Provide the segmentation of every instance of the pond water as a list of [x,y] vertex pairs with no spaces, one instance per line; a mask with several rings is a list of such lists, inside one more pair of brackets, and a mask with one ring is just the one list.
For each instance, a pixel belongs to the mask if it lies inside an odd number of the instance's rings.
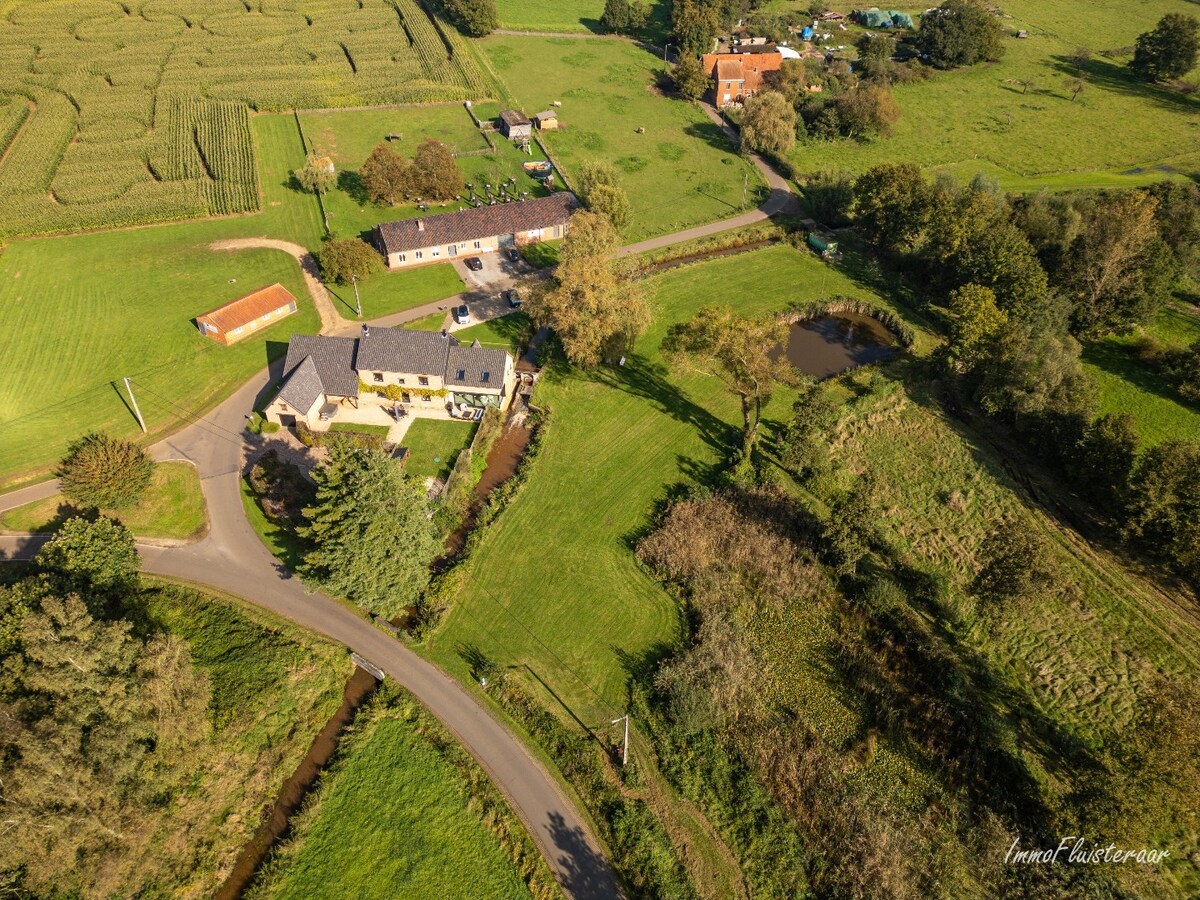
[[799,371],[817,378],[827,378],[855,367],[890,359],[898,350],[898,341],[881,323],[870,317],[853,313],[839,313],[796,323],[790,326],[788,342],[785,350],[788,361]]

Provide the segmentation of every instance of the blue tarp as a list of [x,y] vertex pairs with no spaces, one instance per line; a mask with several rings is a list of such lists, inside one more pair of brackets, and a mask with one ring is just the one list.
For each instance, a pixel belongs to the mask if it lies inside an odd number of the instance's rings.
[[812,27],[804,27],[801,32],[801,38],[806,41],[811,40],[814,33]]

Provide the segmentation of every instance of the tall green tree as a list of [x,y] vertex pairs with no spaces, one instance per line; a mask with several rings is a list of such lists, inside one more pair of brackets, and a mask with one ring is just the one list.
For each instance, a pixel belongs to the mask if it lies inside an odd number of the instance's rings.
[[1200,585],[1200,444],[1173,439],[1152,447],[1141,456],[1131,477],[1125,527],[1125,537],[1150,556],[1164,561]]
[[331,444],[328,460],[313,472],[317,495],[313,505],[303,511],[308,523],[296,529],[312,546],[305,559],[301,572],[318,581],[331,592],[377,614],[392,617],[414,602],[429,578],[429,566],[439,550],[423,487],[406,477],[395,461],[383,451],[351,447],[336,441]]
[[611,164],[605,161],[593,159],[583,161],[580,166],[576,180],[576,188],[579,198],[585,203],[596,188],[603,185],[617,186],[617,176],[615,170]]
[[855,205],[855,221],[859,232],[869,243],[886,252],[895,255],[910,251],[921,237],[930,219],[933,196],[931,187],[918,167],[910,163],[900,164],[883,164],[869,169],[858,178],[854,185]]
[[606,0],[604,8],[600,21],[603,28],[610,32],[618,34],[634,34],[641,30],[646,24],[648,17],[648,10],[646,6],[637,0]]
[[441,8],[458,30],[471,37],[483,37],[499,27],[499,17],[495,0],[441,0]]
[[1116,510],[1122,507],[1126,498],[1131,474],[1138,455],[1139,443],[1135,419],[1129,413],[1110,413],[1099,417],[1088,425],[1071,460],[1070,473],[1073,478],[1092,499],[1107,510]]
[[783,95],[776,91],[761,91],[746,101],[740,123],[742,146],[748,149],[780,157],[785,156],[795,144],[796,132],[796,112]]
[[970,587],[972,593],[988,604],[1005,607],[1009,611],[1041,598],[1055,587],[1058,578],[1057,569],[1044,541],[1034,530],[1031,521],[1005,520],[986,537],[979,553],[981,565]]
[[868,473],[856,481],[851,489],[831,505],[829,517],[823,525],[819,548],[821,556],[840,575],[848,575],[856,572],[861,561],[866,555],[877,532],[879,513],[873,501],[877,486],[872,475]]
[[1130,63],[1132,69],[1148,80],[1168,80],[1182,77],[1195,66],[1200,45],[1200,22],[1195,17],[1180,13],[1169,13],[1161,18],[1153,30],[1137,36],[1134,56]]
[[331,283],[344,284],[350,283],[354,277],[363,278],[382,269],[382,258],[376,250],[360,239],[356,238],[327,240],[316,253],[315,257],[324,280]]
[[1007,322],[1007,314],[998,308],[994,292],[990,288],[973,284],[968,284],[953,291],[949,299],[949,309],[951,317],[949,332],[949,353],[956,366],[963,371],[969,371],[977,364],[992,339]]
[[629,223],[632,213],[631,205],[627,193],[621,188],[615,185],[607,184],[597,185],[588,195],[587,205],[590,210],[605,217],[616,230],[620,231]]
[[978,62],[998,60],[1003,54],[1003,31],[998,17],[991,12],[978,0],[946,0],[940,6],[924,14],[916,37],[917,45],[935,67],[944,68],[973,65]]
[[704,70],[697,55],[685,53],[681,57],[671,73],[674,84],[680,96],[688,100],[699,100],[708,90],[711,83],[708,75]]
[[792,408],[792,416],[780,435],[779,454],[785,465],[802,478],[819,477],[829,469],[830,431],[836,419],[836,409],[824,385],[814,378],[805,375],[799,379],[796,398]]
[[372,152],[359,171],[363,186],[372,201],[395,206],[403,202],[409,194],[412,182],[412,173],[410,164],[389,148],[386,142],[381,142]]
[[424,141],[418,146],[411,165],[411,178],[409,189],[412,194],[424,200],[449,200],[460,194],[464,188],[464,181],[453,153],[446,144],[431,138]]
[[68,519],[36,556],[38,566],[62,577],[70,587],[86,596],[94,592],[106,597],[127,592],[136,586],[140,563],[133,536],[119,521],[103,516],[92,520],[79,516]]
[[787,341],[788,325],[775,317],[755,318],[738,314],[728,307],[707,306],[700,309],[691,320],[671,326],[662,343],[662,348],[675,367],[697,371],[718,378],[739,400],[743,418],[743,429],[739,460],[748,463],[758,437],[763,408],[777,383],[791,383],[795,376],[786,356],[778,351]]
[[1080,359],[1080,346],[1074,338],[1060,331],[1048,331],[1011,320],[998,334],[976,369],[978,380],[975,398],[989,414],[1014,418],[1037,418],[1047,416],[1089,418],[1096,402],[1096,387],[1083,369]]
[[575,214],[560,250],[560,263],[551,279],[534,292],[527,305],[533,320],[556,331],[569,361],[586,369],[595,366],[604,358],[614,362],[627,351],[650,322],[650,309],[640,285],[616,258],[619,241],[615,230],[607,218],[596,212],[584,211]]
[[673,35],[679,46],[680,53],[698,56],[711,51],[719,28],[719,15],[716,5],[706,0],[673,0],[671,18]]
[[154,469],[154,462],[145,451],[130,442],[113,438],[98,432],[90,432],[71,444],[57,471],[62,493],[76,505],[105,509],[115,509],[135,504],[149,486]]

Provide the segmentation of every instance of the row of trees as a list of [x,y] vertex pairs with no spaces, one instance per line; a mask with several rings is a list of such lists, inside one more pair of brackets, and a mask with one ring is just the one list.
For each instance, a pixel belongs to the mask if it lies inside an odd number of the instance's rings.
[[392,206],[414,200],[452,200],[464,191],[464,180],[453,153],[446,144],[431,138],[419,144],[411,161],[395,153],[386,142],[381,142],[372,152],[359,171],[363,186],[372,201]]

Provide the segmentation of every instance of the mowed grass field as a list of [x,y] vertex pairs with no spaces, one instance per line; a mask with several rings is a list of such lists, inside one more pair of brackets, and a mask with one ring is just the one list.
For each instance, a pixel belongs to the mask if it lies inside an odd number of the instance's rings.
[[[802,142],[789,157],[801,175],[832,167],[857,173],[880,163],[910,162],[968,180],[980,172],[1011,190],[1133,186],[1180,172],[1200,171],[1200,95],[1187,96],[1141,82],[1128,73],[1125,57],[1106,59],[1098,51],[1132,46],[1138,33],[1148,30],[1167,12],[1187,12],[1187,4],[1172,0],[1148,0],[1135,4],[1103,0],[1083,5],[1057,0],[1017,0],[1003,5],[1006,28],[1029,30],[1029,39],[1005,38],[1003,60],[959,71],[937,72],[933,79],[894,88],[901,115],[893,137],[864,142]],[[1077,72],[1066,58],[1082,45],[1095,54],[1082,71],[1089,84],[1073,103],[1063,83]],[[853,30],[837,38],[848,45],[857,37]],[[1028,92],[1015,81],[1032,80]]]
[[763,184],[756,170],[735,152],[725,135],[697,106],[663,96],[655,86],[665,70],[661,57],[626,41],[614,40],[493,36],[479,43],[482,51],[518,105],[531,115],[558,101],[562,130],[539,135],[569,178],[587,159],[611,162],[630,199],[633,213],[622,237],[628,243],[742,213],[744,189],[746,210],[758,205]]
[[[305,161],[300,134],[292,115],[262,115],[252,119],[264,201],[261,214],[64,237],[12,241],[0,254],[0,333],[4,334],[5,364],[0,370],[0,485],[46,469],[58,459],[69,442],[91,428],[123,436],[139,437],[137,424],[118,388],[124,375],[132,376],[152,438],[214,405],[284,349],[291,333],[314,333],[320,324],[294,258],[277,250],[212,251],[211,243],[228,238],[278,237],[313,249],[321,245],[322,227],[316,198],[291,187],[291,172]],[[201,337],[191,320],[197,315],[277,280],[299,299],[297,313],[229,348]],[[457,293],[463,285],[451,266],[435,266],[399,273],[380,273],[360,284],[365,317],[384,315]],[[353,290],[333,286],[344,316],[354,316]]]
[[[185,462],[170,461],[157,464],[149,488],[137,504],[117,510],[101,510],[103,514],[119,520],[136,536],[182,540],[198,536],[204,528],[206,520],[205,505],[198,473],[194,465]],[[50,498],[10,510],[0,516],[0,529],[23,532],[52,532],[58,529],[62,522],[79,513],[59,493]]]
[[293,839],[269,868],[274,873],[251,891],[250,897],[306,900],[313,898],[409,897],[414,898],[518,898],[531,896],[496,839],[481,822],[458,773],[445,755],[458,747],[440,748],[419,732],[412,716],[398,709],[368,724],[365,732],[352,736],[333,769],[323,776],[312,804],[296,825]]
[[[600,21],[605,5],[604,0],[536,0],[532,3],[525,0],[497,0],[496,4],[500,19],[501,28],[520,31],[545,32],[603,32]],[[665,31],[670,15],[669,0],[650,0],[645,5],[649,8],[651,29],[658,38],[660,31]]]
[[471,422],[422,418],[413,421],[401,441],[401,445],[409,448],[410,456],[405,465],[406,473],[415,478],[437,477],[442,479],[447,477],[459,452],[468,445],[474,433],[475,424]]
[[[522,172],[521,163],[530,159],[499,134],[494,134],[495,153],[490,153],[488,145],[462,104],[455,105],[352,110],[301,114],[300,118],[306,139],[317,152],[331,157],[338,171],[338,186],[323,197],[331,231],[338,237],[365,236],[375,226],[383,222],[458,210],[465,205],[456,201],[435,202],[425,214],[414,204],[391,206],[371,202],[357,172],[371,153],[390,134],[402,135],[402,139],[388,142],[389,150],[410,159],[421,142],[429,138],[443,142],[456,154],[469,154],[456,159],[466,183],[474,185],[478,194],[483,195],[484,184],[498,185],[509,177],[517,179],[517,189],[541,197],[549,192]],[[477,113],[483,120],[500,112],[494,104],[479,105]]]
[[[702,304],[724,301],[746,313],[767,313],[841,293],[887,305],[853,280],[807,253],[778,246],[681,268],[648,280],[655,322],[621,369],[602,368],[594,373],[553,372],[539,384],[536,404],[552,409],[552,421],[529,480],[467,562],[465,588],[430,647],[439,662],[464,676],[468,668],[458,656],[459,647],[472,644],[501,664],[527,665],[586,720],[622,705],[628,669],[658,645],[675,641],[680,631],[676,605],[636,562],[629,543],[648,526],[670,486],[680,481],[703,482],[737,438],[740,416],[736,399],[710,377],[670,375],[657,348],[670,324],[690,317]],[[552,655],[525,630],[525,625],[554,650]],[[727,285],[720,298],[713,296],[712,284]],[[786,412],[785,397],[772,406]]]

